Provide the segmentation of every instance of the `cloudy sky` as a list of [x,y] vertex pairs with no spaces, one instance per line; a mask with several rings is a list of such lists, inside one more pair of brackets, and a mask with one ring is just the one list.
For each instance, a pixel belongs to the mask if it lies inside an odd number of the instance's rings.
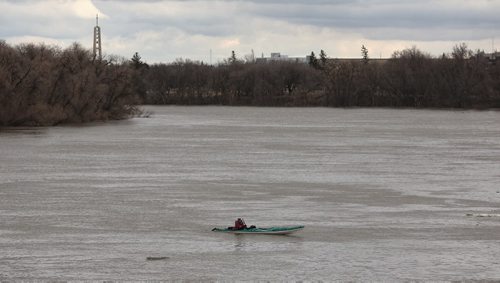
[[270,0],[133,0],[125,1],[103,0],[0,0],[0,38],[11,44],[26,42],[42,42],[64,46],[76,41],[91,49],[95,14],[101,15],[99,21],[103,34],[103,53],[120,55],[129,58],[137,51],[149,63],[173,61],[180,58],[209,62],[211,49],[213,63],[228,57],[233,49],[240,58],[254,50],[256,56],[267,55],[273,51],[292,56],[302,56],[324,49],[330,57],[360,57],[360,47],[364,44],[368,48],[370,57],[388,57],[396,50],[414,46],[435,55],[450,51],[454,45],[464,42],[472,48],[491,52],[495,38],[500,47],[500,0]]

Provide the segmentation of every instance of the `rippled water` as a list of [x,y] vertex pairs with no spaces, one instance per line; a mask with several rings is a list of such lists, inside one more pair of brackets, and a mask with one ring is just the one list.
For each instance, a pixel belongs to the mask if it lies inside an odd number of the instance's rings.
[[[356,281],[377,280],[500,280],[500,217],[469,217],[467,213],[500,214],[500,112],[361,109],[182,107],[147,107],[155,114],[151,117],[77,127],[68,126],[36,129],[4,129],[0,131],[0,280],[72,280],[76,279],[95,280],[343,280]],[[236,236],[211,232],[211,227],[231,225],[235,217],[244,217],[248,223],[261,226],[302,224],[307,228],[293,236]],[[164,260],[148,261],[146,257],[168,257]]]

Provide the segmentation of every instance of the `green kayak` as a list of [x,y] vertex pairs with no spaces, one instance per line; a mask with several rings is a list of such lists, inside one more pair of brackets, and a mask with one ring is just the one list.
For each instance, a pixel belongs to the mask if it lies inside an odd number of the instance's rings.
[[283,235],[290,234],[303,229],[306,226],[285,226],[283,227],[266,227],[268,228],[260,227],[254,227],[242,229],[237,230],[231,227],[227,228],[215,228],[211,230],[215,232],[220,232],[236,234],[254,234],[277,235]]

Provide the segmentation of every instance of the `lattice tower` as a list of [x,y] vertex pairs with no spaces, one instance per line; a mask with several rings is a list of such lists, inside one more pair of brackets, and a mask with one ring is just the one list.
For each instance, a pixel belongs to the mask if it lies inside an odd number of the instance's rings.
[[96,25],[94,29],[93,51],[94,58],[100,60],[102,60],[102,49],[101,32],[101,28],[99,27],[98,18],[98,14],[96,17]]

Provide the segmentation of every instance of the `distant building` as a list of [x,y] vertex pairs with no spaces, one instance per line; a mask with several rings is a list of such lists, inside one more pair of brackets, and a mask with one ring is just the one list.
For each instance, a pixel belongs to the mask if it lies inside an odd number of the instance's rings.
[[308,63],[308,56],[302,57],[290,57],[287,55],[282,54],[278,52],[273,52],[270,57],[264,57],[263,53],[261,58],[256,58],[256,62],[259,63],[283,62],[287,62],[304,63],[304,64]]
[[[328,60],[329,62],[344,63],[361,63],[365,60],[362,58],[329,58]],[[389,61],[391,59],[385,58],[369,58],[368,61],[369,64],[383,64]]]
[[496,63],[497,60],[500,59],[500,52],[497,51],[492,53],[486,54],[485,55],[489,60],[490,62],[495,63]]
[[[273,52],[270,57],[264,57],[263,53],[261,58],[256,58],[254,62],[260,63],[283,62],[293,62],[298,63],[309,64],[311,58],[310,54],[303,57],[290,57],[287,55],[282,54],[278,52]],[[361,58],[328,58],[327,61],[337,63],[350,63],[348,62],[356,63],[361,62],[364,60]],[[385,63],[390,59],[384,58],[369,58],[369,63],[381,64]],[[319,58],[316,59],[320,60]]]

